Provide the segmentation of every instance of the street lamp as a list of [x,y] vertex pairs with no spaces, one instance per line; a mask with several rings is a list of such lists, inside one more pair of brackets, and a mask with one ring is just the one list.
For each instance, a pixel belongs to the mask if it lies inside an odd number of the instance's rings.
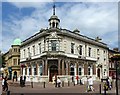
[[111,57],[111,59],[114,63],[115,62],[116,75],[116,95],[118,95],[118,64],[117,63],[119,59],[120,61],[120,55],[113,55],[115,56]]

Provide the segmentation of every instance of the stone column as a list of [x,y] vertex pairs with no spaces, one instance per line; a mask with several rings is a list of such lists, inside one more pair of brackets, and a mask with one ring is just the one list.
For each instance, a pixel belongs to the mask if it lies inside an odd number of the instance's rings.
[[68,65],[67,61],[65,61],[66,67],[66,75],[68,75]]
[[86,62],[85,61],[84,68],[84,75],[88,75],[88,66]]
[[36,75],[38,75],[38,64],[36,64]]
[[40,73],[40,64],[38,64],[37,69],[37,74],[39,77]]
[[78,61],[76,64],[76,75],[78,75]]
[[96,65],[94,63],[93,68],[93,75],[96,75]]
[[32,75],[31,73],[32,77],[34,74],[34,68],[32,64],[31,66]]
[[48,75],[48,60],[46,58],[45,63],[45,75]]
[[65,75],[65,71],[64,64],[64,58],[62,61],[62,75]]
[[68,75],[70,75],[70,62],[68,62]]
[[27,75],[29,75],[29,66],[27,66]]
[[45,63],[43,59],[42,62],[42,75],[45,75],[45,66],[44,68],[45,64],[44,66]]
[[23,68],[23,77],[25,74],[25,68]]
[[61,71],[60,68],[60,63],[61,59],[58,59],[58,75],[62,74],[59,72]]

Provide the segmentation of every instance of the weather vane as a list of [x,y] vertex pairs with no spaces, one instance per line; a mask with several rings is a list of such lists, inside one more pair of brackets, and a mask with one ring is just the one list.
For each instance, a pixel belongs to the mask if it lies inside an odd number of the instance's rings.
[[53,0],[54,5],[53,6],[53,15],[55,15],[55,0]]

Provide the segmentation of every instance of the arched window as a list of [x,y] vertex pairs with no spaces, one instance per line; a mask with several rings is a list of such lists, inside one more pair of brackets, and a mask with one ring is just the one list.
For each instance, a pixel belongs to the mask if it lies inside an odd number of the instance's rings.
[[53,29],[55,26],[55,22],[52,23]]
[[36,66],[37,65],[33,66],[34,70],[34,75],[37,75],[37,71]]
[[74,76],[74,65],[72,63],[70,66],[70,75]]
[[41,77],[43,73],[42,70],[43,68],[41,63],[39,67],[39,73]]
[[91,75],[91,66],[88,66],[88,75]]
[[78,75],[82,75],[82,67],[80,65],[78,68]]
[[58,23],[56,23],[56,28],[58,28]]

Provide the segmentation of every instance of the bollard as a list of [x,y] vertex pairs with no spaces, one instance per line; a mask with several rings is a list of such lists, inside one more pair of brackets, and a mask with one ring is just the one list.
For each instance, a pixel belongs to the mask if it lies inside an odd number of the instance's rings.
[[68,80],[68,86],[70,86],[70,82]]
[[43,82],[43,88],[45,88],[45,82]]
[[62,87],[64,87],[64,81],[62,81]]
[[31,82],[31,86],[33,89],[33,82]]
[[73,83],[74,87],[75,85],[75,80]]
[[99,89],[101,95],[101,84],[99,84]]
[[106,85],[104,85],[104,95],[106,95]]
[[6,95],[10,95],[10,91],[7,91]]

